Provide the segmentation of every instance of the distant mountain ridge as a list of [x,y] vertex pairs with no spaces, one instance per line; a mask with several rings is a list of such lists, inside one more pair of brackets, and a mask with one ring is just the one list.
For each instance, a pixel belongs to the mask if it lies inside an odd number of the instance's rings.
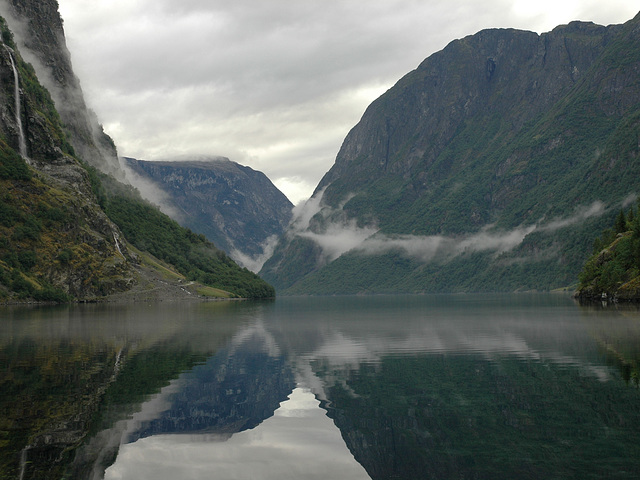
[[603,26],[576,21],[544,34],[507,29],[489,29],[453,42],[430,57],[369,106],[359,123],[349,132],[332,167],[319,184],[304,213],[293,224],[260,274],[284,293],[357,293],[555,289],[575,284],[580,267],[589,254],[593,238],[608,224],[624,202],[640,191],[640,166],[638,162],[640,121],[640,15],[623,25]]
[[237,261],[251,269],[257,261],[261,267],[260,259],[264,254],[269,242],[273,243],[285,230],[291,218],[293,205],[273,184],[265,174],[222,157],[211,158],[195,157],[191,160],[185,158],[178,161],[147,161],[125,158],[125,164],[136,174],[158,186],[167,195],[161,201],[173,218],[184,226],[204,235]]

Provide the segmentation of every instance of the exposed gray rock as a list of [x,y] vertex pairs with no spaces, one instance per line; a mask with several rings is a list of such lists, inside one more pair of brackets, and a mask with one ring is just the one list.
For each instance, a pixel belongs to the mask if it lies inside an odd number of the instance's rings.
[[[260,258],[265,252],[265,247],[283,233],[290,220],[293,205],[272,183],[263,173],[223,158],[212,158],[207,160],[161,161],[143,161],[126,158],[126,165],[136,174],[152,182],[167,194],[160,207],[177,221],[197,233],[203,234],[239,262],[252,269],[256,262],[261,266]],[[140,183],[133,180],[140,189],[144,188]]]

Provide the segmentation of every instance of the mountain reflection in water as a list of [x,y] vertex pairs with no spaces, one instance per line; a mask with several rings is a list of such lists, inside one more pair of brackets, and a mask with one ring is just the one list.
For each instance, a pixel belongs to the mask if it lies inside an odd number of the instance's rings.
[[178,478],[201,479],[287,479],[312,478],[368,479],[366,472],[355,460],[344,444],[339,431],[321,408],[314,396],[308,389],[295,388],[286,401],[282,402],[272,416],[254,429],[228,436],[219,434],[205,435],[161,435],[143,439],[122,447],[117,461],[106,473],[106,480],[152,478],[158,480],[172,480]]
[[246,478],[280,479],[293,478],[326,478],[363,479],[369,477],[347,448],[338,430],[309,389],[297,388],[291,366],[261,321],[239,331],[228,344],[205,362],[184,373],[150,401],[129,421],[128,431],[122,435],[122,442],[116,463],[106,471],[105,479]]
[[[100,399],[81,445],[66,445],[76,455],[52,461],[66,463],[65,478],[267,478],[421,478],[635,478],[640,468],[640,392],[638,388],[640,349],[640,315],[636,310],[581,308],[569,298],[551,295],[460,295],[425,297],[282,298],[272,302],[235,302],[225,305],[156,306],[130,309],[127,327],[113,320],[128,314],[126,309],[102,318],[98,310],[57,328],[54,320],[33,319],[39,328],[24,329],[25,321],[5,325],[0,353],[8,362],[13,380],[27,361],[32,378],[35,364],[45,372],[56,354],[56,364],[69,369],[65,378],[74,378],[73,368],[86,368],[65,358],[94,358],[95,383],[104,378]],[[12,455],[13,473],[22,467],[25,478],[61,478],[43,474],[51,465],[52,454],[44,455],[45,433],[34,428],[21,444],[17,439]],[[27,351],[49,341],[37,335],[44,324],[55,335],[43,354],[28,361],[19,345],[32,345]],[[66,338],[70,331],[84,332],[80,337]],[[101,355],[82,353],[96,347]],[[52,424],[62,425],[60,414]],[[69,417],[79,418],[69,407]]]

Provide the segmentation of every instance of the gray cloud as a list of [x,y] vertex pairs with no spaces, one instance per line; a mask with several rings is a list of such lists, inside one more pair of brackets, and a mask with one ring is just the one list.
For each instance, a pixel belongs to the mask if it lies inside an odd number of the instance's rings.
[[638,197],[637,194],[633,193],[631,194],[630,194],[622,201],[621,206],[622,208],[626,208],[630,205],[637,201]]
[[367,105],[430,54],[443,48],[449,41],[491,27],[514,27],[542,32],[574,19],[589,20],[604,24],[625,22],[638,12],[627,0],[565,2],[537,1],[408,0],[323,2],[316,0],[298,2],[291,0],[225,2],[221,0],[91,0],[59,0],[74,66],[92,106],[123,154],[149,160],[181,154],[222,155],[265,172],[294,202],[309,195],[323,174],[329,169],[346,134],[359,119]]

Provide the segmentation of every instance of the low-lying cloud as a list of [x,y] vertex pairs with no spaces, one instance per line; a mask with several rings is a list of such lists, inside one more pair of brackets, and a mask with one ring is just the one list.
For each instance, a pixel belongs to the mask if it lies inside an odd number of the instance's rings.
[[255,273],[259,272],[266,261],[272,256],[279,241],[279,235],[272,235],[265,240],[260,246],[262,253],[257,255],[252,256],[242,252],[238,248],[234,248],[229,254],[232,259],[242,266]]
[[321,234],[310,232],[300,232],[299,236],[313,240],[317,244],[321,247],[328,261],[332,261],[348,251],[361,248],[362,245],[365,245],[369,238],[378,231],[373,228],[359,228],[354,220],[345,224],[332,224],[327,227],[326,231]]
[[163,190],[159,184],[151,180],[140,175],[127,165],[124,159],[120,159],[121,168],[125,171],[125,182],[136,188],[140,192],[141,196],[158,207],[164,213],[179,223],[183,217],[182,213],[172,203],[169,195]]
[[405,234],[391,235],[382,233],[376,225],[362,226],[354,219],[347,219],[341,208],[334,209],[322,204],[323,191],[319,193],[294,210],[294,217],[288,233],[290,237],[297,236],[311,240],[321,248],[324,261],[330,262],[348,252],[360,255],[381,255],[392,252],[397,252],[407,257],[422,262],[445,261],[465,253],[484,252],[492,252],[496,255],[510,251],[519,246],[530,233],[537,232],[553,232],[601,215],[607,211],[605,204],[598,200],[589,205],[577,207],[572,215],[565,217],[557,217],[547,221],[542,220],[534,224],[520,226],[510,230],[497,230],[490,224],[478,232],[457,236],[434,235],[424,236]]
[[450,258],[465,253],[485,251],[492,251],[496,253],[501,253],[511,250],[520,244],[528,234],[535,230],[535,226],[524,227],[505,232],[492,232],[487,228],[477,233],[462,237],[432,236],[400,235],[393,236],[378,234],[368,238],[354,249],[355,252],[366,255],[379,255],[393,251],[398,251],[406,256],[424,262],[428,262],[438,259]]
[[550,231],[550,232],[576,224],[590,218],[602,215],[606,210],[604,202],[599,201],[595,201],[591,205],[578,207],[574,215],[567,218],[557,218],[539,227],[540,230],[546,231]]

